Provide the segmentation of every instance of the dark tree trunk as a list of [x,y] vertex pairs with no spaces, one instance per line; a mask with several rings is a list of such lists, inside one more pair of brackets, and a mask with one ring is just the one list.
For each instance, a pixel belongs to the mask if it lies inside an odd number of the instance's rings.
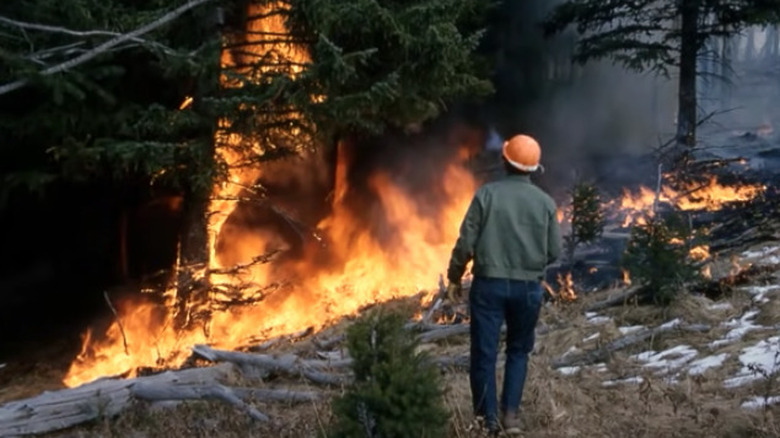
[[194,189],[185,194],[185,200],[183,208],[184,222],[180,239],[179,262],[177,277],[177,296],[176,309],[177,315],[175,321],[177,328],[181,328],[189,324],[192,320],[191,310],[197,308],[197,304],[203,304],[206,297],[198,295],[207,293],[208,277],[206,273],[209,263],[209,246],[207,213],[209,206],[209,198],[208,193],[200,193]]
[[[201,181],[197,184],[190,183],[184,192],[183,211],[183,225],[181,229],[177,278],[176,315],[174,322],[177,329],[187,326],[198,320],[192,312],[206,309],[209,289],[209,280],[208,271],[210,262],[209,211],[213,183],[206,175],[214,175],[215,165],[215,139],[218,120],[212,120],[211,129],[204,132],[202,140],[197,147],[203,148],[194,154],[190,161],[190,175],[198,175]],[[204,112],[203,104],[204,98],[217,93],[220,87],[220,68],[214,68],[200,78],[194,94],[193,111]],[[214,38],[214,43],[218,48],[221,35],[222,18],[218,18],[204,24],[208,27],[205,31],[206,38]],[[220,52],[216,50],[212,65],[220,66]],[[214,13],[214,17],[221,17],[222,12],[218,7]]]
[[699,0],[680,0],[681,33],[679,79],[678,88],[677,147],[674,153],[674,166],[684,163],[688,156],[692,147],[696,145],[697,105],[696,88],[698,41]]
[[731,101],[731,77],[732,61],[734,57],[733,42],[733,38],[728,36],[722,37],[721,56],[720,55],[721,63],[721,76],[721,93],[720,97],[721,103],[721,107],[725,108],[729,106]]

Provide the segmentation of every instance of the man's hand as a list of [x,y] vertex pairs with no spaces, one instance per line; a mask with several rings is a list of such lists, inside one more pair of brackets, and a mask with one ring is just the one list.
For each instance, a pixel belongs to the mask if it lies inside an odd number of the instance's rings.
[[456,282],[449,282],[446,291],[446,295],[448,300],[453,303],[459,303],[463,298],[463,293],[462,288],[460,283]]

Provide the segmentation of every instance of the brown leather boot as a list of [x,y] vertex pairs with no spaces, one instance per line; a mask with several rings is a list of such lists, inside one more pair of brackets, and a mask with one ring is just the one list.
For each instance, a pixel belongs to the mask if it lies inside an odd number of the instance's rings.
[[514,411],[515,412],[502,412],[501,421],[504,432],[510,435],[519,435],[521,432],[521,421],[518,412]]

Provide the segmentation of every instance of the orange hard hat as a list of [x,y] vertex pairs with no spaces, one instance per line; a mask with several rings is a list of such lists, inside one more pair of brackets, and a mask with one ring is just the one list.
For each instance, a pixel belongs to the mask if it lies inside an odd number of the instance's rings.
[[538,169],[541,156],[541,150],[537,141],[533,138],[527,135],[517,135],[504,142],[502,150],[504,158],[514,167],[522,171],[529,172],[533,172]]

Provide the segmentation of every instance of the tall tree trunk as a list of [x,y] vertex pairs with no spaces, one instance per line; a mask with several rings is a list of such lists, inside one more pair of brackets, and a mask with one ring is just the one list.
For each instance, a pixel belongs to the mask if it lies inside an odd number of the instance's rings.
[[727,36],[722,37],[721,56],[721,92],[720,99],[722,108],[727,108],[731,102],[731,78],[732,60],[734,56],[733,49],[733,37]]
[[755,45],[755,27],[750,26],[747,30],[746,46],[745,50],[744,59],[746,61],[750,61],[754,60],[756,54]]
[[678,90],[677,147],[673,157],[674,165],[684,164],[689,156],[691,148],[695,146],[696,140],[697,110],[697,101],[696,90],[698,37],[699,0],[679,0],[681,27],[680,61]]
[[207,214],[210,202],[209,192],[201,189],[187,190],[183,207],[184,222],[180,238],[179,261],[177,276],[177,295],[175,323],[177,330],[191,324],[193,315],[191,313],[194,305],[205,303],[206,296],[198,295],[207,293],[208,276],[206,274],[209,262],[209,247]]
[[[210,260],[209,213],[213,183],[206,175],[214,175],[215,161],[215,139],[218,120],[213,120],[210,130],[204,132],[202,140],[197,147],[202,149],[193,154],[190,161],[190,174],[209,181],[202,181],[198,184],[189,184],[184,192],[183,213],[183,224],[181,229],[178,262],[175,328],[180,329],[198,320],[192,312],[202,310],[208,303],[209,280],[208,273]],[[194,96],[193,111],[201,112],[204,98],[216,93],[220,86],[219,79],[220,51],[216,49],[213,61],[214,69],[209,70],[210,74],[201,77]],[[215,12],[216,21],[208,23],[207,38],[213,38],[215,46],[219,47],[221,36],[221,11],[218,7]]]
[[766,37],[765,42],[762,48],[762,53],[761,57],[764,59],[769,59],[773,58],[777,56],[778,46],[778,31],[776,25],[771,25],[766,27]]

